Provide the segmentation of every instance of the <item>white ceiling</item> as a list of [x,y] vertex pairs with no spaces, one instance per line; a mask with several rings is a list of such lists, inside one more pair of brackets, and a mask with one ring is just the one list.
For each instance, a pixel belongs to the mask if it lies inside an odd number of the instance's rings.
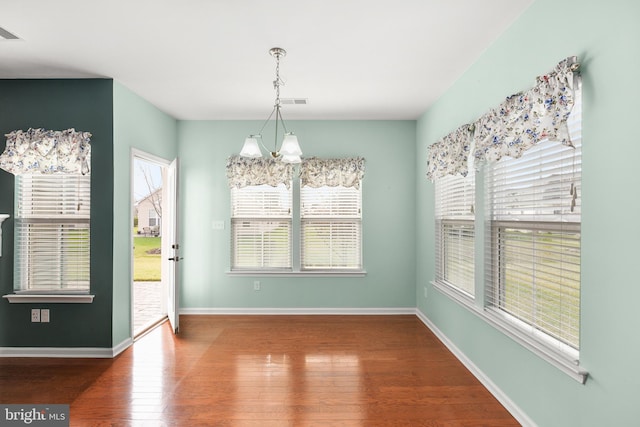
[[20,37],[20,41],[0,40],[0,78],[74,78],[103,77],[115,79],[162,110],[179,119],[265,119],[271,109],[275,95],[272,84],[275,74],[275,61],[267,52],[274,46],[285,48],[289,54],[281,60],[281,76],[286,84],[281,90],[282,98],[308,98],[308,105],[282,107],[285,119],[415,119],[446,91],[499,35],[531,4],[532,0],[328,0],[202,0],[0,0],[0,26]]

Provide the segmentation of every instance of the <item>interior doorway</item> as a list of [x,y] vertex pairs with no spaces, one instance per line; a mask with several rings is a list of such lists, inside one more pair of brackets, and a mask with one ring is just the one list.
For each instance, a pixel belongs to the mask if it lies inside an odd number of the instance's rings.
[[163,207],[166,202],[166,189],[164,184],[169,162],[142,152],[135,151],[132,155],[132,199],[134,203],[134,208],[132,230],[133,240],[132,271],[133,275],[132,292],[132,326],[134,339],[144,334],[157,325],[167,319],[167,299],[166,278],[163,278],[162,257],[163,221],[168,219],[163,214]]

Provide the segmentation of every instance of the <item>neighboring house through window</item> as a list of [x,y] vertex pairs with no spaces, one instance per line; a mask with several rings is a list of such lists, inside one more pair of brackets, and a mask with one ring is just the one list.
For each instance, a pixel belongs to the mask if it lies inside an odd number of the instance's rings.
[[138,201],[136,203],[137,227],[137,232],[146,236],[159,236],[161,231],[162,205],[162,187],[153,191]]

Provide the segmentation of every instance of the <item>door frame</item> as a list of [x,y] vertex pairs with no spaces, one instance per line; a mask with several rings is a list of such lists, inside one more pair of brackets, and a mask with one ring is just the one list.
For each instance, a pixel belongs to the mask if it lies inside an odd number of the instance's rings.
[[[129,225],[130,241],[130,248],[134,248],[134,237],[133,230],[134,216],[135,196],[134,192],[135,184],[135,159],[156,164],[162,168],[162,183],[163,209],[166,199],[165,176],[168,168],[172,161],[163,158],[135,148],[131,148],[130,159],[130,194],[131,204]],[[134,299],[134,258],[132,249],[130,259],[130,269],[131,273],[130,278],[130,333],[132,340],[135,340],[134,321],[135,300]],[[168,291],[165,286],[167,282],[166,277],[167,273],[163,266],[165,262],[161,262],[161,279],[163,294],[161,297],[161,306],[164,312],[168,312],[167,299]],[[161,225],[163,228],[163,235],[165,221],[161,220]]]

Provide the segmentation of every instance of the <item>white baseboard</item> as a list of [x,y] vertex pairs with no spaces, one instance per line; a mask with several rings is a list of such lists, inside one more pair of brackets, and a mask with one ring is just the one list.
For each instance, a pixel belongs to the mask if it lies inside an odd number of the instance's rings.
[[111,349],[112,351],[112,357],[114,358],[131,346],[133,343],[133,339],[131,338],[127,338]]
[[390,308],[183,308],[179,311],[181,315],[415,315],[415,307],[392,307]]
[[99,348],[53,347],[2,347],[0,350],[0,357],[17,357],[52,358],[110,358],[114,357],[114,352],[112,348]]
[[134,342],[128,338],[112,348],[97,348],[75,347],[0,347],[0,358],[10,357],[33,358],[114,358],[129,347]]
[[439,330],[433,322],[426,317],[426,315],[416,308],[415,314],[438,338],[456,357],[511,414],[521,424],[526,427],[536,427],[536,424],[514,402],[455,345],[448,337]]

